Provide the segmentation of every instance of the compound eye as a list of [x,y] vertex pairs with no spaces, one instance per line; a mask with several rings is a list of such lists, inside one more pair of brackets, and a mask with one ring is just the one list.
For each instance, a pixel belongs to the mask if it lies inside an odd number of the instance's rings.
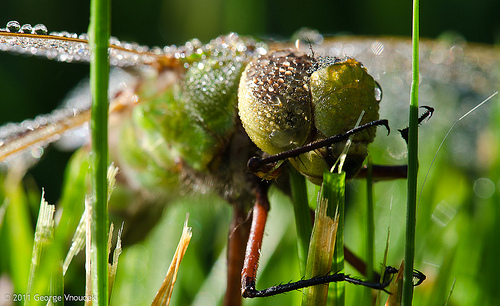
[[238,106],[240,119],[247,134],[258,147],[269,154],[275,154],[302,146],[307,140],[311,127],[311,119],[312,115],[310,94],[308,84],[309,78],[310,58],[305,55],[298,55],[284,51],[264,56],[248,64],[241,78],[238,93]]
[[[366,71],[362,64],[353,59],[339,60],[330,65],[319,69],[312,74],[310,83],[313,107],[315,126],[325,137],[331,136],[343,133],[350,129],[354,128],[361,113],[364,112],[361,124],[367,123],[379,119],[379,104],[382,94],[380,87]],[[372,142],[375,135],[375,129],[369,129],[353,138],[368,143]]]

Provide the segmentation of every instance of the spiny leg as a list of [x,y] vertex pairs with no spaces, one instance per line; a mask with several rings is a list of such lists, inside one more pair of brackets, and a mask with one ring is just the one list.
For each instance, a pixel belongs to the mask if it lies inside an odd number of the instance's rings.
[[[254,207],[251,231],[245,255],[245,261],[242,273],[241,291],[243,297],[259,297],[270,296],[319,284],[323,284],[331,282],[346,281],[355,284],[366,286],[375,289],[383,290],[388,285],[388,281],[383,283],[367,282],[340,273],[314,277],[310,279],[300,281],[276,286],[261,290],[256,290],[255,285],[256,275],[266,220],[269,209],[269,203],[267,197],[267,187],[260,186],[255,192],[257,200]],[[258,173],[265,169],[267,165],[301,154],[332,143],[338,142],[351,135],[357,132],[367,128],[380,125],[384,125],[389,130],[387,120],[378,120],[351,130],[341,135],[336,135],[323,140],[312,143],[305,146],[261,159],[255,157],[250,159],[247,165],[250,171],[254,173]],[[389,180],[401,178],[406,178],[407,170],[407,165],[400,166],[374,166],[374,173],[377,180]],[[417,286],[426,278],[423,274],[417,271],[413,274],[418,280]],[[363,262],[356,258],[357,264],[357,268],[361,270],[366,269]],[[357,177],[366,177],[366,169],[362,169]],[[396,269],[389,267],[386,270],[386,274],[392,274]],[[425,114],[421,116],[419,123],[429,116],[429,114]],[[374,278],[380,278],[379,274]],[[352,257],[356,257],[351,252]]]
[[245,254],[245,259],[243,268],[241,272],[241,295],[244,297],[252,297],[253,292],[256,292],[255,285],[256,276],[264,232],[265,225],[270,207],[267,195],[268,184],[263,182],[256,185],[255,190],[256,201],[253,208],[252,217],[252,223]]
[[367,129],[378,126],[384,126],[389,134],[390,130],[387,120],[383,119],[370,122],[352,129],[342,134],[334,135],[324,139],[312,142],[300,147],[286,151],[263,158],[255,157],[250,158],[247,164],[248,169],[252,172],[256,174],[265,170],[269,165],[279,161],[285,160],[289,158],[296,157],[304,153],[309,152],[324,147],[328,147],[335,143],[338,143],[348,139],[350,136]]
[[[348,248],[344,246],[344,254],[346,261],[350,264],[359,272],[366,277],[366,263],[349,250]],[[389,280],[389,276],[398,273],[398,269],[390,266],[387,266],[385,270],[385,275],[383,281],[381,281],[381,275],[377,272],[374,271],[373,278],[371,281],[375,282],[385,282]],[[414,269],[413,276],[415,280],[414,286],[419,286],[427,277],[421,272]]]
[[[407,165],[398,165],[394,166],[380,165],[373,165],[372,168],[374,181],[390,180],[397,179],[407,179]],[[427,106],[421,106],[425,111],[418,119],[419,126],[424,120],[428,120],[433,116],[434,108]],[[398,129],[406,143],[408,143],[408,127],[402,129]],[[358,178],[362,178],[366,177],[367,170],[367,166],[364,166],[356,176]]]
[[312,278],[291,283],[283,284],[260,290],[256,290],[255,286],[256,280],[256,276],[266,221],[270,207],[267,195],[267,183],[261,183],[255,188],[256,201],[253,208],[252,224],[245,254],[245,259],[243,269],[241,273],[241,293],[243,297],[251,298],[271,296],[311,286],[333,282],[345,281],[354,284],[366,286],[374,289],[383,290],[389,283],[389,281],[382,283],[368,282],[357,279],[341,273],[317,276]]
[[390,281],[383,283],[376,283],[363,281],[356,278],[351,277],[342,273],[337,273],[314,277],[312,278],[275,286],[266,289],[260,290],[256,290],[248,291],[248,295],[246,297],[254,298],[255,297],[266,297],[297,290],[308,287],[322,284],[326,284],[332,282],[336,282],[345,281],[353,284],[365,286],[373,289],[382,290],[388,292],[384,289],[389,285]]

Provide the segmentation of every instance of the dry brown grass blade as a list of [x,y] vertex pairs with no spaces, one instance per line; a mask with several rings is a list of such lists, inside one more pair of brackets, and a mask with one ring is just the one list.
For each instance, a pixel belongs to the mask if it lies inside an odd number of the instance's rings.
[[160,305],[169,305],[170,299],[173,291],[173,287],[175,283],[177,277],[177,273],[182,259],[186,251],[190,241],[192,234],[191,228],[187,226],[188,216],[186,216],[186,220],[184,224],[183,231],[178,245],[170,266],[168,270],[167,274],[163,282],[152,303],[153,306]]
[[398,306],[402,305],[403,276],[404,270],[404,261],[402,261],[399,271],[393,282],[390,285],[389,290],[392,294],[389,297],[385,305],[388,306]]

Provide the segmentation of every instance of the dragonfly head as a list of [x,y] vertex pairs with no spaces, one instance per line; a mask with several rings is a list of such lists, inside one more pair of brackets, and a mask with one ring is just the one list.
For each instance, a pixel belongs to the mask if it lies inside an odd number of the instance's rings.
[[[381,99],[381,89],[360,63],[353,59],[339,59],[335,58],[317,59],[305,55],[292,52],[280,51],[259,58],[247,66],[240,81],[238,96],[238,106],[240,118],[247,133],[252,140],[261,150],[272,155],[299,148],[316,141],[347,132],[357,126],[379,119],[379,103]],[[321,184],[323,172],[332,168],[345,146],[344,142],[334,143],[326,147],[310,150],[288,159],[292,165],[313,183]],[[367,145],[373,141],[376,131],[374,126],[353,135],[351,147],[348,151],[343,169],[350,178],[359,170],[367,154]]]

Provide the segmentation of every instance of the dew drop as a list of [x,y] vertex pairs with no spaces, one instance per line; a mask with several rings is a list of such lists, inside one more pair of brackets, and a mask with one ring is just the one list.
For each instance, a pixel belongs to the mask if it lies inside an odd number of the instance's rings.
[[31,154],[34,158],[38,159],[42,156],[44,152],[44,148],[40,146],[37,146],[33,148],[32,147]]
[[121,43],[118,38],[117,38],[113,36],[111,36],[109,40],[109,44],[119,46],[121,46]]
[[380,85],[378,82],[375,82],[375,86],[374,90],[375,100],[378,102],[380,102],[382,98],[383,95],[381,86]]
[[12,20],[14,21],[9,21],[6,26],[9,32],[16,33],[20,30],[20,23],[18,21]]
[[295,108],[294,111],[295,114],[300,116],[301,115],[304,113],[303,109],[299,108]]
[[20,32],[23,33],[28,34],[32,34],[33,30],[31,24],[25,24],[20,28]]
[[282,150],[287,150],[293,147],[294,141],[295,137],[296,139],[296,132],[290,129],[278,129],[270,133],[269,138],[270,141],[273,146]]
[[48,31],[45,25],[41,24],[38,24],[33,27],[33,33],[40,35],[47,35]]

